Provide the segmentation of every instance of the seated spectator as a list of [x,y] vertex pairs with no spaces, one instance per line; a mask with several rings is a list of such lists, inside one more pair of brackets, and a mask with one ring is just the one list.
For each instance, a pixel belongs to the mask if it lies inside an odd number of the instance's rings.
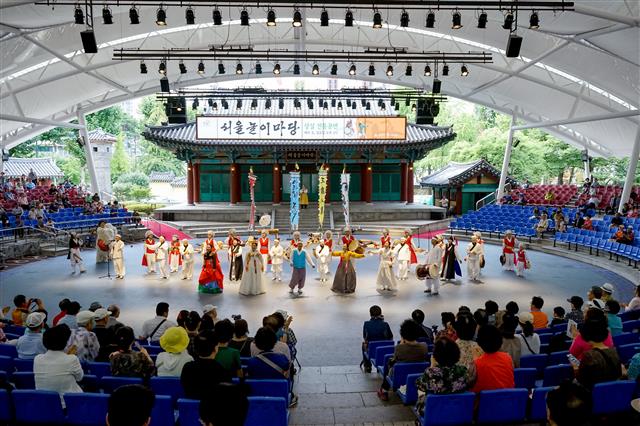
[[82,367],[77,356],[73,353],[67,354],[64,350],[71,335],[71,330],[65,325],[58,325],[47,330],[43,335],[43,343],[48,352],[37,355],[34,360],[34,377],[36,390],[47,390],[56,391],[60,394],[62,403],[64,407],[64,401],[61,396],[65,393],[81,393],[83,392],[77,382],[81,381],[84,375]]
[[195,350],[195,339],[198,335],[201,322],[201,317],[197,311],[191,311],[185,321],[185,327],[187,334],[189,338],[189,343],[187,347],[188,352],[193,358],[197,357],[197,354]]
[[151,342],[157,342],[168,328],[176,326],[176,324],[167,319],[169,314],[169,304],[165,302],[159,302],[156,307],[156,315],[153,319],[148,320],[143,323],[142,333],[138,339],[142,340],[146,339]]
[[542,238],[544,231],[545,233],[548,229],[549,224],[548,223],[548,218],[546,213],[542,213],[541,217],[537,224],[536,224],[535,228],[538,238]]
[[519,310],[519,308],[518,304],[514,301],[510,301],[505,305],[505,309],[503,310],[499,310],[496,314],[496,321],[495,325],[499,328],[501,326],[502,322],[503,315],[508,312],[514,315],[514,316],[518,314]]
[[535,296],[532,299],[530,308],[533,318],[532,322],[534,329],[541,329],[546,328],[548,323],[548,319],[547,315],[543,312],[541,310],[544,304],[544,301],[541,297]]
[[623,220],[621,213],[617,212],[616,212],[614,216],[612,218],[610,224],[610,228],[616,227],[616,228],[623,224],[624,223]]
[[96,336],[92,331],[94,324],[94,313],[88,310],[79,312],[76,317],[78,327],[72,330],[71,336],[68,342],[66,350],[68,352],[75,348],[74,352],[81,362],[93,362],[98,355],[100,347],[99,342]]
[[459,348],[460,354],[459,363],[465,366],[470,374],[475,374],[475,360],[479,358],[483,353],[483,352],[479,345],[473,340],[477,329],[477,324],[472,314],[466,311],[459,311],[454,324],[455,331],[458,338],[455,342]]
[[526,196],[523,192],[519,192],[518,194],[518,198],[516,204],[519,205],[526,205],[527,203]]
[[[249,408],[248,393],[246,386],[222,383],[214,386],[207,396],[200,401],[199,410],[200,420],[203,426],[244,426]],[[224,407],[224,409],[219,409],[219,407]]]
[[549,190],[545,193],[544,198],[544,200],[548,202],[552,202],[554,200],[555,196],[555,194],[550,190]]
[[528,218],[530,219],[534,219],[539,220],[540,218],[540,212],[538,208],[539,207],[534,207],[532,214],[532,216]]
[[195,346],[198,357],[184,365],[180,380],[187,398],[200,400],[208,394],[212,386],[224,382],[232,382],[232,374],[223,367],[215,360],[217,353],[218,340],[215,334],[212,330],[207,330],[200,333],[195,340]]
[[603,302],[606,302],[613,299],[614,288],[612,284],[608,283],[605,283],[600,287],[602,291],[602,296],[601,298]]
[[107,327],[110,328],[115,326],[116,325],[123,325],[118,320],[120,313],[120,309],[117,305],[111,304],[113,305],[109,305],[107,309],[111,314],[107,323]]
[[253,342],[253,338],[249,337],[248,334],[249,333],[247,321],[241,318],[237,318],[234,323],[234,335],[229,343],[229,347],[233,348],[239,351],[241,357],[251,357],[251,343]]
[[188,316],[190,311],[182,309],[178,314],[176,321],[177,326],[182,327],[184,328],[186,319]]
[[[485,309],[479,308],[473,313],[473,316],[477,324],[478,328],[479,328],[485,325],[488,325],[488,317]],[[455,341],[455,337],[451,339]]]
[[615,381],[620,379],[623,373],[621,363],[615,348],[605,344],[605,340],[610,337],[610,333],[607,327],[606,319],[596,318],[587,318],[580,330],[580,334],[589,346],[589,349],[582,354],[579,366],[574,365],[577,381],[588,389],[592,389],[595,384],[603,382]]
[[584,303],[583,299],[578,296],[573,296],[566,301],[569,302],[571,307],[571,312],[567,313],[565,317],[568,322],[570,320],[575,321],[579,325],[583,323],[584,319],[584,315],[582,311],[582,307]]
[[218,321],[217,312],[217,306],[211,305],[212,304],[208,304],[204,306],[203,307],[203,318],[208,316],[212,319],[214,324]]
[[153,407],[155,403],[155,395],[150,389],[141,385],[125,385],[116,389],[110,396],[108,402],[108,412],[106,418],[106,426],[148,426],[151,422],[151,415]]
[[411,316],[414,322],[420,326],[419,339],[424,339],[428,345],[434,343],[434,336],[433,331],[431,328],[424,325],[425,315],[423,311],[419,309],[417,309],[412,312]]
[[376,305],[372,305],[369,310],[370,316],[370,320],[364,322],[363,327],[363,336],[362,349],[363,359],[359,366],[367,373],[372,372],[372,366],[369,360],[364,356],[367,352],[369,342],[393,339],[393,335],[388,323],[384,319],[381,308]]
[[637,381],[639,376],[640,376],[640,352],[634,355],[631,359],[629,363],[629,367],[627,371],[627,373],[628,379]]
[[564,215],[560,209],[557,209],[554,215],[555,228],[556,232],[565,232],[567,228],[567,221]]
[[215,323],[215,333],[218,339],[218,345],[217,354],[215,359],[234,377],[242,377],[243,375],[239,351],[228,346],[230,340],[233,338],[234,326],[228,318]]
[[520,341],[521,345],[521,356],[531,355],[540,353],[541,340],[538,334],[534,332],[534,328],[532,323],[533,317],[530,313],[524,312],[517,318],[522,329],[522,333],[517,335],[517,337]]
[[39,354],[43,354],[47,351],[43,343],[43,336],[42,331],[44,327],[44,322],[47,316],[43,313],[35,312],[28,314],[25,324],[27,328],[24,335],[18,338],[16,345],[16,349],[18,354],[18,358],[23,359],[34,359]]
[[628,304],[621,304],[621,306],[625,308],[625,311],[632,311],[638,309],[640,309],[640,285],[636,285],[635,292],[633,297]]
[[616,301],[612,299],[605,302],[605,308],[604,310],[606,314],[609,329],[612,336],[616,336],[623,333],[623,328],[622,319],[617,315],[620,311],[620,304]]
[[417,341],[420,331],[420,327],[412,320],[405,320],[400,327],[400,332],[401,338],[400,343],[395,346],[393,356],[389,361],[387,374],[383,376],[381,386],[378,392],[378,397],[384,401],[388,401],[388,391],[390,386],[386,379],[387,376],[392,378],[393,374],[393,365],[397,363],[425,362],[428,352],[428,348],[426,344]]
[[[272,351],[284,355],[291,362],[291,353],[288,345],[277,337],[278,328],[278,320],[274,316],[270,315],[263,318],[263,326],[271,329],[276,335],[277,340],[275,345]],[[256,356],[260,351],[256,344],[255,341],[250,344],[251,356]]]
[[107,325],[110,317],[110,313],[107,309],[99,308],[94,313],[94,321],[95,325],[92,331],[97,337],[100,348],[95,361],[100,362],[108,362],[110,354],[117,350],[114,328],[108,328]]
[[588,301],[589,301],[587,309],[592,308],[603,310],[605,305],[603,298],[603,291],[601,287],[597,286],[592,286],[587,295]]
[[612,238],[613,241],[620,243],[625,243],[626,235],[626,230],[624,225],[619,225],[616,230]]
[[[503,316],[503,320],[500,330],[499,328],[502,338],[502,343],[500,349],[500,351],[508,354],[512,362],[514,368],[520,368],[520,360],[522,353],[522,344],[518,337],[515,334],[518,324],[518,318],[510,314],[506,314]],[[529,313],[523,313],[520,315],[525,315]]]
[[[154,372],[155,368],[152,360],[147,351],[136,342],[132,327],[122,326],[116,332],[116,343],[119,350],[111,354],[110,358],[111,372],[111,376],[134,377],[140,377],[147,380]],[[133,351],[132,347],[135,341],[138,351]]]
[[60,312],[53,318],[52,323],[53,326],[56,326],[61,318],[62,318],[66,315],[68,306],[72,302],[67,298],[65,298],[60,301],[58,307],[59,305]]
[[447,337],[454,341],[458,340],[457,339],[457,335],[453,325],[455,323],[456,317],[452,312],[441,312],[441,322],[443,326],[443,329],[437,332],[436,336],[436,340],[442,337]]
[[271,316],[275,318],[277,322],[276,334],[279,340],[287,344],[291,355],[291,360],[295,360],[297,353],[296,345],[297,343],[297,339],[291,327],[291,324],[293,320],[293,316],[288,314],[285,310],[278,310],[271,315]]
[[587,230],[593,230],[593,226],[592,221],[590,216],[585,216],[584,221],[581,227],[582,229]]
[[66,314],[58,321],[58,325],[63,324],[67,325],[72,331],[78,327],[76,315],[80,312],[81,306],[77,301],[73,301],[67,305]]
[[157,376],[169,376],[180,377],[185,364],[193,360],[192,356],[186,350],[189,343],[189,338],[185,329],[181,327],[172,327],[167,329],[160,339],[160,346],[165,350],[158,355],[156,360]]
[[495,326],[486,325],[479,328],[477,342],[484,352],[475,362],[475,367],[477,379],[475,384],[471,390],[476,393],[484,390],[488,390],[508,388],[514,388],[515,384],[514,380],[513,361],[509,355],[500,351],[502,344],[502,337],[499,330]]
[[582,212],[578,211],[575,216],[573,224],[573,227],[577,228],[582,229],[583,226],[585,222],[585,220]]
[[550,426],[587,426],[591,425],[592,414],[592,397],[590,392],[580,385],[567,380],[558,387],[548,392],[546,397],[547,415],[547,419]]
[[[595,324],[600,324],[600,328],[604,327],[607,330],[608,334],[603,341],[605,346],[611,348],[614,346],[612,337],[610,332],[608,332],[608,326],[607,319],[603,310],[591,308],[587,310],[583,324],[579,329],[573,328],[572,331],[574,339],[569,350],[571,354],[581,361],[584,353],[592,348],[592,345],[588,339],[593,337],[588,334],[590,330],[595,328]],[[591,325],[591,329],[585,332],[584,326],[589,321]]]
[[566,313],[565,309],[560,306],[556,306],[553,310],[553,318],[549,324],[549,327],[552,327],[556,325],[565,324],[567,323],[567,319],[565,317],[565,313]]
[[270,327],[262,327],[256,334],[254,341],[259,353],[250,359],[248,363],[248,375],[252,378],[279,379],[289,377],[289,371],[290,361],[283,355],[273,351],[277,338],[275,333]]
[[492,300],[489,300],[485,302],[485,309],[488,319],[488,324],[493,325],[495,326],[496,320],[496,315],[499,310],[499,306],[496,302]]
[[424,393],[424,395],[420,395],[416,407],[421,417],[424,415],[424,406],[426,394],[450,394],[464,392],[468,390],[474,382],[475,378],[467,369],[465,365],[460,362],[460,351],[458,345],[454,342],[447,338],[441,338],[436,341],[431,359],[430,365],[416,382],[417,389]]
[[[32,312],[40,311],[46,313],[46,311],[42,302],[40,299],[31,299],[27,300],[25,296],[20,294],[20,295],[15,296],[13,300],[15,307],[12,313],[12,317],[11,318],[14,324],[20,326],[24,325],[28,315]],[[32,304],[35,304],[35,307],[31,307]]]

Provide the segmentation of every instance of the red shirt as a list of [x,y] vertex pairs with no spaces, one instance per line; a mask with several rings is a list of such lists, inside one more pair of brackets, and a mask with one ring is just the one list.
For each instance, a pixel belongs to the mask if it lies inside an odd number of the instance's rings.
[[54,317],[52,322],[53,326],[56,326],[61,318],[62,318],[66,315],[66,311],[62,310],[64,311],[62,311]]
[[477,380],[471,391],[476,393],[482,391],[509,388],[515,388],[513,362],[511,356],[504,352],[497,352],[492,354],[485,353],[474,361],[477,375]]

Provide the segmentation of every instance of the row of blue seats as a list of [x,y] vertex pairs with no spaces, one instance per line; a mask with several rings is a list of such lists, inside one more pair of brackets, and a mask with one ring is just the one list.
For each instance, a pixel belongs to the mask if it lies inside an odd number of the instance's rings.
[[595,248],[597,254],[601,251],[610,253],[610,257],[615,254],[618,257],[623,257],[635,262],[640,261],[640,246],[617,243],[606,238],[588,237],[589,236],[561,233],[555,235],[554,245],[558,242],[567,243],[567,246],[570,250],[573,243],[576,252],[579,245],[580,246],[589,248],[591,253]]

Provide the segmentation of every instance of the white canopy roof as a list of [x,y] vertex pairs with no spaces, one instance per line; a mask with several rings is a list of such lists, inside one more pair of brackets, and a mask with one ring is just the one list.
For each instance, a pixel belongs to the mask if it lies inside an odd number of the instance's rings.
[[[78,112],[91,112],[128,99],[150,94],[159,90],[157,63],[147,63],[149,74],[140,74],[138,61],[112,61],[113,48],[165,49],[177,47],[206,48],[213,44],[253,45],[258,49],[362,50],[367,47],[403,47],[411,51],[438,51],[449,52],[490,51],[494,58],[494,64],[468,65],[470,76],[461,77],[457,66],[451,66],[450,76],[442,77],[444,94],[487,106],[516,116],[525,123],[627,114],[620,118],[553,126],[545,130],[575,146],[589,149],[595,156],[629,156],[639,125],[638,109],[640,101],[640,1],[576,0],[576,12],[540,12],[540,30],[527,29],[528,14],[521,11],[519,33],[524,39],[520,58],[506,58],[504,52],[509,31],[501,28],[502,14],[490,11],[487,29],[477,29],[473,11],[462,11],[463,29],[452,31],[450,11],[437,11],[435,29],[424,29],[425,13],[411,13],[410,28],[398,27],[400,11],[383,11],[384,29],[372,29],[372,11],[354,10],[355,26],[344,28],[343,11],[332,8],[330,26],[321,28],[319,20],[320,8],[307,9],[302,32],[291,27],[291,10],[277,9],[278,26],[265,26],[266,8],[250,8],[251,27],[239,26],[239,9],[223,10],[223,26],[212,26],[211,8],[195,7],[196,25],[185,26],[184,8],[174,6],[167,9],[167,28],[155,25],[155,7],[140,7],[140,25],[129,24],[128,6],[112,7],[114,25],[103,25],[99,5],[95,6],[95,32],[99,47],[98,54],[84,54],[79,34],[85,26],[73,24],[73,6],[46,6],[23,0],[3,0],[0,7],[0,145],[6,149],[64,122],[75,119]],[[168,64],[168,75],[173,89],[192,85],[258,77],[274,78],[270,71],[273,64],[262,62],[265,74],[258,76],[247,73],[238,77],[232,70],[233,64],[227,64],[228,74],[217,75],[216,64],[209,62],[204,76],[195,73],[196,61],[186,64],[189,72],[182,76],[173,62]],[[377,76],[367,76],[367,66],[360,63],[356,77],[347,76],[347,64],[339,64],[339,75],[351,80],[367,80],[430,89],[433,78],[422,76],[423,64],[413,63],[413,76],[404,76],[404,64],[397,64],[395,77],[386,78],[382,64],[377,64]],[[282,63],[283,77],[291,76],[292,63]],[[322,76],[329,74],[330,63],[319,63]],[[301,64],[302,74],[311,77],[311,64]],[[245,63],[245,70],[253,69],[253,64]]]

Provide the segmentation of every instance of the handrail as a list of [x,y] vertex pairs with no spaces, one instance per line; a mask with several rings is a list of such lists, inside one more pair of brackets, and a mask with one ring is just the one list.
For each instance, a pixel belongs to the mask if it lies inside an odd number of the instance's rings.
[[497,198],[497,190],[495,191],[490,193],[476,202],[475,206],[475,210],[478,210],[486,205],[488,205],[496,202]]

